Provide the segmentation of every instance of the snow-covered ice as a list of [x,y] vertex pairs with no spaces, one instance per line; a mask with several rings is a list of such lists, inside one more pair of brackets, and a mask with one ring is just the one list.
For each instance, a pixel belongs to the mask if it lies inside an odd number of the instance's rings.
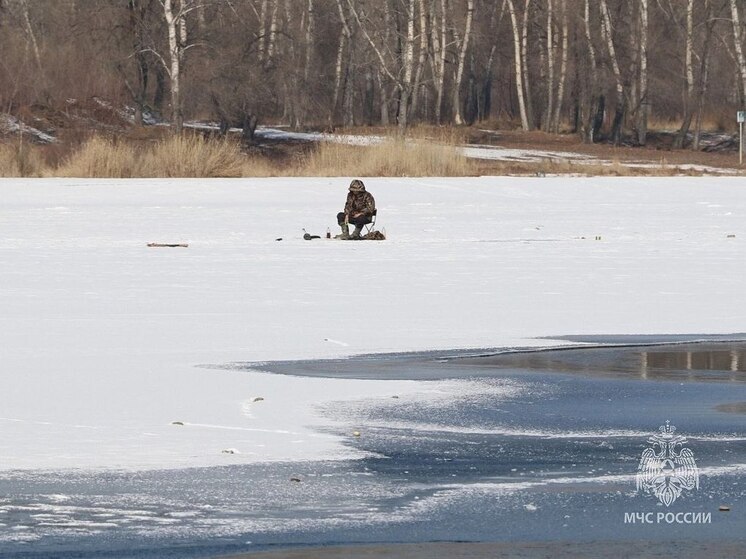
[[[202,368],[202,364],[335,357],[364,353],[435,349],[551,345],[534,337],[577,334],[743,333],[745,304],[746,180],[737,178],[588,178],[485,178],[365,179],[379,206],[379,222],[390,238],[384,242],[303,241],[302,228],[323,235],[343,203],[349,179],[151,180],[3,180],[0,186],[0,468],[157,468],[357,456],[356,452],[322,427],[332,420],[316,411],[336,400],[458,396],[469,384],[308,378]],[[147,242],[188,242],[189,249],[147,248]]]

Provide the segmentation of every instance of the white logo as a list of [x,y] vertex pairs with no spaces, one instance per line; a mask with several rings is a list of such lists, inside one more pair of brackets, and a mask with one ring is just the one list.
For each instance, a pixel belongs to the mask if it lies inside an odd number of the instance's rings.
[[659,427],[659,433],[651,436],[647,442],[653,446],[643,450],[636,477],[637,490],[654,494],[667,508],[686,490],[699,489],[699,475],[692,451],[682,446],[679,451],[677,447],[687,442],[685,437],[675,434],[676,428],[666,421],[666,425]]

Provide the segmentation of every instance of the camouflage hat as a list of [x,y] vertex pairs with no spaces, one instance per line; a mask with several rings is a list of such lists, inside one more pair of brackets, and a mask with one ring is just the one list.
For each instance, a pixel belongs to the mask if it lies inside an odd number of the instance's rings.
[[363,182],[358,179],[356,179],[351,182],[349,187],[349,191],[354,192],[361,192],[365,191],[365,187]]

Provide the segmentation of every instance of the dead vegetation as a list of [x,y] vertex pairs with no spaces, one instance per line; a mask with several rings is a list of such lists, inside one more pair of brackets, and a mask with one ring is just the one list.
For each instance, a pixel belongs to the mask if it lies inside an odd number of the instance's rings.
[[160,128],[149,135],[144,133],[121,136],[93,136],[65,147],[60,144],[41,146],[20,142],[0,145],[0,176],[11,177],[148,178],[176,178],[314,176],[378,176],[397,177],[506,175],[523,176],[662,176],[703,175],[703,171],[691,167],[692,163],[733,169],[731,161],[718,159],[718,155],[702,154],[703,160],[693,161],[689,151],[679,158],[677,152],[650,152],[647,159],[640,159],[639,150],[607,149],[602,152],[600,146],[586,147],[588,159],[582,161],[554,157],[531,161],[480,160],[466,158],[457,148],[468,142],[498,143],[502,146],[553,151],[582,152],[583,145],[572,145],[549,135],[533,136],[501,134],[494,137],[469,137],[463,128],[418,127],[406,137],[380,129],[355,131],[357,136],[374,135],[369,142],[359,145],[323,141],[318,143],[276,141],[272,143],[244,146],[234,137],[211,137],[196,132],[180,135],[163,134]]

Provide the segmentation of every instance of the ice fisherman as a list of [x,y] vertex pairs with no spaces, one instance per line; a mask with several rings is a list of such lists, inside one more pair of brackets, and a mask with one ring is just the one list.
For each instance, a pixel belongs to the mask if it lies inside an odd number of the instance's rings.
[[[360,239],[363,226],[372,222],[376,210],[374,197],[366,190],[363,182],[359,179],[355,179],[350,182],[349,191],[344,209],[345,210],[337,215],[337,219],[342,231],[342,233],[335,238],[344,239]],[[350,236],[348,224],[352,223],[356,227]]]

